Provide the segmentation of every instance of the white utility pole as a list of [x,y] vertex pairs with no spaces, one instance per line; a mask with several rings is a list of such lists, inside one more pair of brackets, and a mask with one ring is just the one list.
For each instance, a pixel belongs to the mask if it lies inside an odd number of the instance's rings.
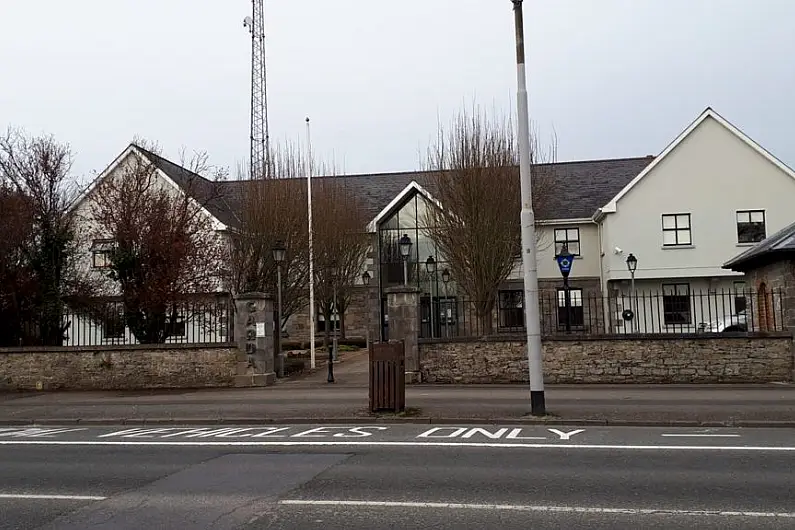
[[538,277],[537,272],[535,223],[532,201],[532,175],[528,97],[525,67],[525,54],[522,0],[512,0],[515,17],[516,47],[518,91],[517,93],[518,127],[522,208],[521,213],[521,236],[524,288],[524,303],[526,323],[531,401],[531,414],[535,416],[546,416],[544,389],[539,307]]
[[314,295],[313,231],[312,220],[312,188],[311,184],[312,170],[312,157],[310,127],[310,120],[308,116],[306,120],[307,155],[306,159],[308,214],[308,237],[309,271],[309,301],[310,323],[310,366],[313,370],[316,368],[315,341],[316,317]]

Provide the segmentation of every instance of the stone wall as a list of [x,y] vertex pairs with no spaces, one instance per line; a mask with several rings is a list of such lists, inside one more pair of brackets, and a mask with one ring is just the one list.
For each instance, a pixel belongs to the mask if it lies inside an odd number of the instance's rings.
[[[364,339],[367,333],[368,303],[368,294],[376,289],[359,286],[352,290],[350,302],[345,315],[345,334],[348,339]],[[285,326],[285,341],[308,341],[310,337],[310,327],[309,310],[308,306],[290,316]],[[316,331],[316,340],[322,340],[324,332]]]
[[[793,340],[790,334],[747,335],[734,337],[701,334],[630,339],[605,337],[571,340],[547,340],[543,343],[545,381],[558,384],[581,383],[629,384],[702,383],[761,383],[793,380]],[[420,341],[420,367],[422,382],[474,384],[483,383],[519,383],[528,381],[526,342],[517,338],[513,340],[484,339],[465,341]]]
[[158,388],[230,387],[234,385],[238,358],[238,349],[233,345],[210,344],[206,345],[149,345],[92,347],[0,349],[0,391],[51,390],[130,390]]
[[[772,323],[773,327],[783,327],[795,333],[795,260],[782,260],[745,272],[747,287],[755,292],[755,299],[751,300],[748,307],[753,311],[753,329],[762,329],[767,324]],[[761,308],[767,305],[767,318],[760,321],[760,313],[765,313]],[[759,295],[763,284],[768,294],[766,304],[764,295]]]

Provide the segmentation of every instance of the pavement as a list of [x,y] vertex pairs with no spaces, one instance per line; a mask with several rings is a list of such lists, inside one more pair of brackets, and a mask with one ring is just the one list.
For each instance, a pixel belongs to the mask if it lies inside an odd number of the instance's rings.
[[323,370],[301,377],[282,380],[272,387],[253,389],[228,389],[83,392],[53,392],[0,394],[0,425],[37,424],[160,424],[201,425],[222,423],[249,424],[333,422],[361,424],[372,422],[447,423],[554,423],[576,425],[602,425],[795,427],[795,384],[747,385],[550,385],[546,387],[547,417],[530,417],[528,385],[409,385],[406,389],[406,413],[373,415],[368,409],[368,370],[366,353],[349,355],[343,362],[334,365],[335,384],[326,383],[327,372]]
[[0,431],[0,530],[121,530],[147,528],[197,528],[257,530],[427,529],[535,528],[656,529],[791,529],[795,521],[790,494],[795,488],[795,429],[592,427],[556,425],[296,425],[280,424],[271,426],[134,427],[90,426],[7,427]]

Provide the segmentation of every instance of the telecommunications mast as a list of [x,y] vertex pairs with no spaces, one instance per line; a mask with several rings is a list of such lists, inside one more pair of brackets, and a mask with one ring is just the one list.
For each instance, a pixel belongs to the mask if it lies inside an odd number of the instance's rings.
[[250,156],[250,165],[251,179],[271,178],[271,165],[269,139],[266,80],[264,14],[264,0],[252,0],[252,15],[244,18],[244,27],[248,28],[252,38],[251,73]]

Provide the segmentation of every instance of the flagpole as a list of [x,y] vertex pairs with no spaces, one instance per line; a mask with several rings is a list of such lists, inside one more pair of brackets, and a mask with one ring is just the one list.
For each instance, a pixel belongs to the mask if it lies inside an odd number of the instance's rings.
[[306,117],[307,156],[306,162],[307,184],[308,225],[308,246],[309,268],[309,302],[310,324],[310,366],[313,371],[316,367],[315,344],[316,316],[314,294],[313,231],[312,222],[312,188],[311,184],[312,170],[312,160],[310,126],[310,118]]

